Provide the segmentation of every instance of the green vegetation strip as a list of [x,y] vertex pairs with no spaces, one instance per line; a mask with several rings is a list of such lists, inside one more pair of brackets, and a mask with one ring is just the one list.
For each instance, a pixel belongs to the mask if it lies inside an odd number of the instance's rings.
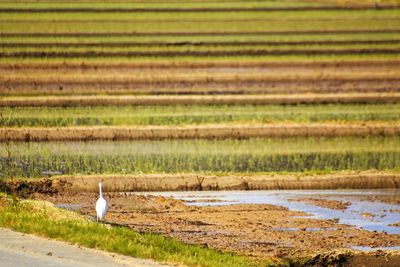
[[179,12],[163,13],[145,12],[135,13],[134,15],[127,13],[115,13],[78,12],[60,13],[56,12],[36,13],[23,12],[13,13],[1,13],[1,23],[5,25],[10,22],[16,22],[33,21],[40,22],[67,21],[71,22],[76,21],[101,21],[105,22],[108,21],[112,22],[118,20],[142,22],[144,23],[153,22],[172,21],[172,20],[185,22],[194,21],[209,21],[244,20],[277,20],[281,21],[300,20],[307,20],[324,21],[329,20],[333,22],[343,20],[370,20],[385,19],[390,20],[400,17],[398,10],[363,10],[351,11],[339,10],[337,11],[314,11],[292,12],[288,11],[278,12],[264,12],[260,11],[256,12],[200,12],[195,13],[187,12]]
[[252,262],[251,260],[229,253],[219,252],[212,249],[194,245],[188,245],[173,239],[154,234],[146,233],[139,233],[124,227],[109,227],[105,225],[90,221],[84,217],[72,212],[58,209],[49,203],[43,202],[19,200],[19,199],[2,194],[0,194],[0,227],[10,228],[20,232],[33,234],[66,241],[88,247],[140,258],[148,258],[167,263],[182,264],[189,266],[256,266],[266,266],[266,261],[264,264]]
[[92,3],[78,1],[70,2],[65,2],[61,1],[53,2],[50,1],[46,3],[42,2],[4,2],[0,1],[0,9],[17,9],[21,11],[28,9],[47,9],[45,10],[64,9],[72,10],[81,9],[98,9],[105,10],[120,9],[129,10],[131,9],[144,11],[142,9],[151,10],[166,9],[166,10],[183,8],[188,9],[201,9],[210,8],[214,9],[241,8],[243,9],[248,8],[253,8],[257,7],[262,8],[291,8],[295,7],[302,8],[324,6],[320,3],[294,2],[262,1],[253,1],[226,1],[220,2],[216,1],[210,2],[196,2],[178,1],[172,2],[158,1],[157,3],[153,2],[131,2],[121,1],[116,3],[111,1],[107,1]]
[[399,32],[377,32],[369,33],[335,34],[331,33],[321,34],[322,33],[314,34],[297,34],[289,35],[285,34],[281,35],[272,33],[268,34],[241,35],[240,33],[237,35],[214,35],[192,36],[179,35],[173,36],[140,36],[133,34],[128,34],[120,36],[107,35],[101,36],[91,36],[89,33],[88,36],[58,36],[58,34],[45,36],[42,34],[36,35],[21,35],[9,36],[0,33],[2,44],[14,43],[21,44],[27,43],[32,44],[47,43],[62,44],[64,43],[84,45],[91,43],[141,43],[156,44],[160,43],[173,44],[185,44],[230,43],[249,43],[254,42],[273,43],[298,43],[305,42],[326,43],[331,42],[335,43],[344,42],[383,42],[389,40],[396,40],[400,39]]
[[[191,12],[193,13],[204,12],[277,12],[288,11],[293,12],[316,11],[335,11],[374,10],[376,9],[371,7],[349,6],[326,6],[314,7],[300,6],[296,7],[282,6],[271,6],[267,7],[258,5],[259,6],[245,6],[239,7],[231,6],[211,7],[213,6],[197,7],[187,7],[183,5],[176,7],[167,6],[163,7],[136,6],[136,7],[118,5],[106,7],[99,5],[84,6],[83,4],[79,4],[79,6],[68,6],[56,5],[41,6],[40,4],[30,5],[31,6],[25,4],[24,6],[15,6],[5,7],[0,4],[0,13],[25,12],[35,13],[39,12],[43,13],[52,12],[64,13],[77,12],[83,13],[87,12],[91,13],[95,12],[104,13],[113,13],[117,12],[126,13],[153,12],[151,13],[172,13]],[[379,10],[397,10],[400,8],[396,6],[381,6]]]
[[137,174],[144,173],[221,172],[283,172],[318,171],[365,170],[373,169],[382,170],[399,170],[400,162],[400,137],[364,137],[310,138],[273,138],[238,140],[234,139],[224,140],[167,140],[163,141],[95,142],[83,142],[7,143],[0,146],[0,161],[1,177],[24,177],[28,178],[43,177],[46,172],[55,172],[68,175],[83,174]]
[[115,32],[130,33],[136,32],[139,33],[158,33],[181,32],[187,32],[200,33],[210,31],[210,29],[218,29],[210,32],[234,32],[236,33],[245,31],[264,32],[268,31],[273,32],[284,32],[321,31],[321,28],[328,32],[341,31],[398,30],[400,27],[400,20],[391,20],[387,21],[381,20],[377,20],[360,19],[349,24],[347,21],[319,21],[316,23],[312,21],[305,21],[301,22],[293,21],[280,21],[262,22],[249,20],[245,22],[233,22],[229,23],[216,21],[211,23],[205,22],[197,22],[189,23],[175,22],[163,23],[155,22],[143,24],[115,23],[99,22],[85,23],[82,31],[82,24],[78,22],[62,23],[58,23],[54,22],[50,23],[46,22],[28,23],[12,23],[0,24],[0,32],[7,33],[35,33],[39,32],[48,33],[80,33],[84,32],[91,33],[111,33]]
[[[81,57],[72,57],[68,58],[58,57],[53,57],[49,58],[43,57],[32,58],[26,57],[0,57],[0,65],[12,65],[16,66],[20,64],[29,65],[29,64],[50,65],[69,65],[74,64],[82,66],[100,64],[102,65],[113,64],[117,65],[122,64],[170,64],[196,64],[209,63],[218,64],[235,62],[239,64],[242,62],[258,64],[263,63],[280,63],[284,64],[297,63],[320,63],[318,62],[334,63],[353,62],[357,61],[361,62],[382,61],[396,61],[400,60],[400,53],[396,54],[336,54],[314,55],[282,55],[246,56],[216,57],[195,57],[191,56],[173,57],[136,57],[134,61],[130,58],[126,57],[89,57],[85,58]],[[31,91],[28,95],[42,95]],[[20,95],[18,93],[11,95]]]
[[4,107],[0,108],[0,126],[15,127],[55,127],[78,126],[114,125],[194,125],[208,123],[259,123],[282,122],[299,122],[303,123],[322,122],[339,122],[344,121],[389,122],[398,123],[400,119],[400,104],[377,105],[373,104],[362,105],[358,104],[339,105],[335,104],[326,105],[295,105],[291,106],[263,105],[259,106],[249,105],[238,106],[224,105],[211,105],[205,106],[201,105],[153,106],[123,106],[119,107],[107,106],[81,107],[22,107],[12,108]]
[[315,46],[330,45],[328,46],[349,45],[381,45],[398,44],[400,43],[400,39],[388,39],[386,40],[349,40],[339,41],[341,40],[333,41],[280,41],[220,41],[190,42],[192,41],[184,42],[165,42],[161,41],[149,42],[82,42],[79,43],[75,42],[42,42],[39,40],[34,40],[31,42],[4,42],[0,43],[0,48],[13,48],[20,47],[32,49],[35,48],[63,48],[80,47],[84,48],[89,47],[134,47],[162,47],[177,46],[182,47],[186,46],[189,47],[194,46],[198,47],[205,46],[213,47],[224,46],[232,47],[241,46],[251,46],[255,47],[260,46],[309,46],[307,45]]
[[246,46],[257,47],[261,46],[265,47],[270,46],[316,46],[327,45],[332,46],[345,45],[349,46],[360,45],[379,45],[400,44],[400,39],[391,39],[389,40],[362,40],[340,41],[311,41],[287,42],[253,41],[243,42],[239,41],[213,42],[88,42],[84,43],[66,42],[6,42],[0,43],[0,48],[14,48],[18,47],[27,48],[68,48],[75,47],[79,48],[96,47],[105,47],[109,48],[116,47],[122,48],[133,47],[170,47],[168,46],[177,47],[188,47],[193,46],[200,47],[204,46],[209,47],[229,46],[237,47]]

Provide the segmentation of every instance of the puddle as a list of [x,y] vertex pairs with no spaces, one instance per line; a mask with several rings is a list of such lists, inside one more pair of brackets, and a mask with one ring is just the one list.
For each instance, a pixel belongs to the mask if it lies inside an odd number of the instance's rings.
[[352,246],[351,249],[362,251],[373,251],[382,250],[386,251],[395,250],[400,250],[400,246],[386,247],[376,247],[360,246]]
[[[135,194],[145,194],[160,195],[166,197],[172,197],[184,201],[189,201],[186,205],[201,206],[210,206],[240,204],[268,204],[286,207],[290,210],[295,211],[300,211],[309,214],[309,216],[298,216],[298,218],[335,219],[338,223],[350,225],[360,229],[371,231],[385,232],[389,234],[400,234],[400,227],[390,225],[400,221],[400,214],[397,212],[392,212],[400,209],[400,204],[389,204],[381,202],[363,200],[362,197],[369,196],[377,196],[381,195],[396,196],[400,195],[400,190],[281,190],[271,190],[269,191],[226,191],[172,192],[132,193]],[[289,199],[299,199],[307,197],[343,201],[351,203],[346,210],[335,210],[318,206],[300,201],[289,201]],[[214,201],[207,201],[211,199]],[[221,201],[215,201],[216,199]]]

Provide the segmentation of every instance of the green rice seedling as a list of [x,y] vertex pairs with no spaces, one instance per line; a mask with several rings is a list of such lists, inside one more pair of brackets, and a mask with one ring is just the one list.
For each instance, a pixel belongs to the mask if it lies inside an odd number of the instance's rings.
[[258,106],[248,105],[205,105],[187,106],[183,105],[171,106],[122,106],[118,107],[110,106],[78,107],[22,107],[10,108],[6,107],[0,108],[0,113],[5,114],[0,119],[0,126],[15,127],[55,127],[78,126],[113,125],[187,125],[233,123],[259,123],[282,122],[299,122],[303,123],[318,122],[390,122],[397,123],[400,119],[400,104],[329,104],[327,105],[290,105],[286,106],[272,105],[262,105]]
[[187,140],[145,141],[115,142],[60,142],[38,143],[12,143],[11,148],[11,156],[7,158],[6,151],[1,150],[0,167],[2,177],[42,177],[46,171],[60,172],[65,174],[138,173],[163,173],[198,172],[286,172],[315,171],[360,170],[376,169],[381,170],[397,170],[400,163],[399,137],[371,137],[367,138],[347,137],[339,138],[298,138],[276,139],[222,140]]

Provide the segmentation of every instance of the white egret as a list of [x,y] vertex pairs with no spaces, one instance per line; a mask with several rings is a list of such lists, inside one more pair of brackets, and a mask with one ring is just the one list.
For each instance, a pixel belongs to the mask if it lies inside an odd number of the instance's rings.
[[101,222],[104,218],[108,208],[106,199],[103,196],[102,189],[102,185],[100,181],[99,186],[99,190],[100,196],[96,203],[96,209],[97,217],[97,221],[100,220]]

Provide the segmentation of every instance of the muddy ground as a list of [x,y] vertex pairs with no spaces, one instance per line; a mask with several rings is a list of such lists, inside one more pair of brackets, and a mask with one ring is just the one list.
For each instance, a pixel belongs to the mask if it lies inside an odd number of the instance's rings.
[[[174,199],[153,196],[136,195],[115,192],[106,194],[109,204],[109,211],[106,217],[106,222],[124,225],[141,232],[151,232],[173,237],[188,243],[198,244],[224,251],[229,251],[258,259],[274,259],[275,261],[307,258],[306,265],[340,264],[346,262],[351,266],[361,266],[370,260],[374,266],[398,266],[400,262],[400,253],[379,251],[373,252],[356,252],[348,249],[352,246],[387,247],[400,246],[400,235],[391,235],[384,232],[374,232],[356,229],[347,225],[340,224],[335,220],[322,220],[306,218],[307,213],[291,211],[284,207],[269,205],[236,205],[195,207]],[[87,215],[95,217],[94,208],[98,193],[69,193],[65,192],[56,194],[45,194],[35,193],[30,196],[35,199],[50,201],[61,207],[77,210]],[[321,201],[317,204],[328,207],[337,208],[336,203]],[[391,203],[398,203],[400,196],[392,198]],[[339,206],[344,209],[346,205]]]
[[[197,200],[187,202],[159,196],[139,195],[121,192],[144,190],[211,190],[206,186],[211,184],[214,178],[210,176],[200,177],[204,188],[198,188],[199,176],[182,175],[158,175],[107,177],[103,182],[109,204],[109,210],[106,216],[106,222],[127,226],[137,231],[157,233],[176,238],[188,243],[198,244],[224,251],[229,251],[261,260],[265,259],[284,260],[303,259],[306,266],[322,266],[331,264],[339,266],[345,261],[350,266],[362,266],[367,264],[371,266],[400,266],[400,251],[386,252],[380,250],[373,252],[359,252],[349,249],[353,246],[380,247],[400,247],[400,235],[361,230],[349,225],[339,224],[336,219],[324,220],[308,218],[306,213],[289,210],[285,207],[261,204],[234,205],[198,207],[189,205]],[[97,188],[98,176],[73,177],[59,177],[51,179],[31,180],[9,180],[0,184],[0,189],[9,193],[16,193],[23,197],[50,201],[60,207],[75,210],[95,218],[95,203],[98,197]],[[316,180],[316,176],[294,177],[269,177],[265,176],[241,177],[234,176],[220,177],[221,183],[219,187],[227,189],[247,189],[263,182],[267,185],[276,184],[284,185],[284,179],[289,189],[308,189],[309,180]],[[370,188],[386,188],[379,179],[392,181],[398,177],[390,173],[362,172],[355,174],[336,174],[319,176],[319,183],[335,186],[341,178],[347,181],[348,186],[365,186],[365,179],[370,178]],[[333,200],[320,194],[290,200],[304,202],[309,204],[334,210],[344,211],[351,205],[350,201]],[[388,195],[358,196],[362,200],[399,205],[400,195]],[[139,179],[148,183],[140,185],[131,181]],[[362,214],[366,218],[374,219],[368,214]],[[247,188],[243,187],[243,178],[247,183]],[[209,202],[220,201],[209,197]],[[193,182],[193,187],[183,188],[183,184],[189,187]],[[296,185],[291,182],[292,178],[296,180]],[[359,178],[364,183],[356,183]]]

